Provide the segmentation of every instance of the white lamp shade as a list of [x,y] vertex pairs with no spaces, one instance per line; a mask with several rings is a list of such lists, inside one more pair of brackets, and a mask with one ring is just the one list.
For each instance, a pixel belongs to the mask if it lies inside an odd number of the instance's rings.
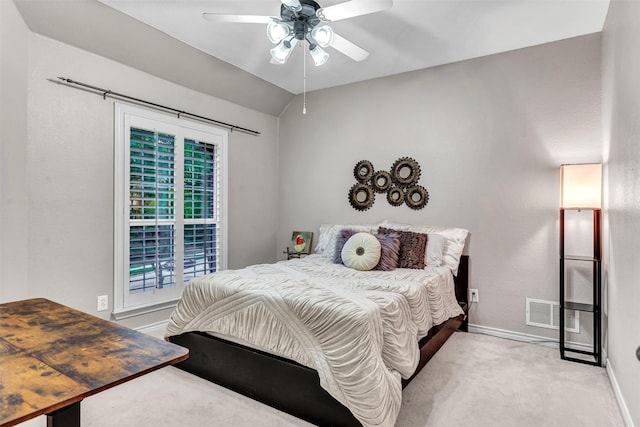
[[290,35],[291,31],[289,26],[281,22],[271,21],[267,26],[267,37],[272,43],[277,44]]
[[312,30],[311,35],[318,45],[322,47],[327,47],[331,45],[333,41],[334,35],[333,30],[327,24],[322,26],[317,26]]
[[281,64],[285,64],[291,54],[298,40],[294,38],[291,40],[283,40],[274,48],[270,50],[272,58],[276,63]]
[[313,59],[316,66],[320,66],[324,64],[329,58],[329,54],[325,51],[319,46],[317,46],[313,49],[309,51]]
[[560,207],[564,209],[601,209],[602,164],[575,164],[573,165],[562,165],[560,169]]
[[292,10],[297,12],[298,11],[302,10],[302,6],[299,0],[282,0],[282,3],[287,7]]

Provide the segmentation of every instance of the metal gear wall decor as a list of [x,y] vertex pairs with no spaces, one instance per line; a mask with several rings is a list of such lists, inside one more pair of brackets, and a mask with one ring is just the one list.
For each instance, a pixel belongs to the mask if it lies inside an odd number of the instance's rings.
[[[409,157],[402,157],[395,161],[391,168],[391,174],[393,182],[400,187],[407,187],[418,183],[421,173],[420,166],[417,161]],[[408,169],[405,177],[404,171]]]
[[371,185],[374,191],[380,193],[384,193],[388,191],[392,184],[392,180],[391,176],[389,172],[382,170],[375,171],[371,179]]
[[360,211],[364,211],[370,208],[374,204],[375,200],[375,194],[373,190],[369,185],[362,183],[355,183],[349,191],[349,202],[353,208]]
[[375,193],[386,193],[387,202],[393,206],[399,206],[405,203],[412,209],[417,210],[424,208],[429,200],[429,194],[425,187],[417,184],[421,174],[421,168],[417,161],[409,157],[401,157],[392,164],[390,172],[383,170],[375,171],[371,162],[367,160],[362,160],[356,163],[353,174],[357,182],[349,190],[348,199],[353,208],[360,211],[364,211],[370,208],[375,202]]
[[427,190],[423,187],[419,185],[417,185],[407,188],[404,196],[405,202],[410,209],[419,210],[425,207],[429,199],[429,195]]
[[366,183],[370,180],[374,173],[374,169],[372,163],[367,160],[360,160],[356,165],[354,169],[354,176],[358,181],[362,183]]
[[387,193],[387,200],[390,205],[395,206],[399,206],[403,204],[405,196],[403,191],[401,188],[397,187],[394,186],[389,189]]

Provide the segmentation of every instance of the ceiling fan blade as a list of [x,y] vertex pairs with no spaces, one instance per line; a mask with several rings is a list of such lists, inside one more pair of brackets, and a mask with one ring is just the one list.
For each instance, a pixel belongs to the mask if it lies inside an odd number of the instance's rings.
[[317,10],[316,14],[322,21],[335,21],[373,13],[393,7],[393,0],[352,0]]
[[365,59],[369,56],[369,52],[356,45],[350,41],[344,38],[339,35],[334,33],[332,42],[330,46],[335,49],[354,60],[359,62]]
[[270,22],[276,18],[267,16],[251,15],[234,15],[228,14],[206,13],[206,12],[202,14],[204,19],[211,22],[238,23],[256,23],[265,24]]

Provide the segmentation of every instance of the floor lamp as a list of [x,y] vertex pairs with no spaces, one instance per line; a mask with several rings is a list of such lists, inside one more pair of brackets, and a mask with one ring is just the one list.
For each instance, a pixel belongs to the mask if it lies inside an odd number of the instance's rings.
[[[602,211],[601,206],[602,164],[574,164],[572,165],[562,165],[560,169],[560,298],[560,311],[559,315],[560,337],[559,341],[561,359],[596,365],[601,365],[601,267],[602,245]],[[593,254],[565,254],[565,213],[570,210],[593,210]],[[591,313],[593,317],[593,349],[586,349],[566,342],[565,322],[566,310]],[[580,264],[592,270],[592,285],[590,301],[575,301],[567,297],[566,266],[567,261]]]

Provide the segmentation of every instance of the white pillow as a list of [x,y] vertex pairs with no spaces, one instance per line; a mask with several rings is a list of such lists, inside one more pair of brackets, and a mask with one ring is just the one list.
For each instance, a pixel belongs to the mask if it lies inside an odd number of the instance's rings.
[[352,229],[358,231],[373,233],[377,230],[378,224],[351,225],[330,224],[324,224],[320,226],[317,244],[315,248],[315,252],[331,260],[333,260],[335,256],[336,242],[341,230],[346,229]]
[[372,270],[379,262],[381,255],[381,245],[378,239],[370,233],[364,232],[359,232],[350,237],[344,245],[341,254],[344,266],[358,270],[365,271]]
[[429,248],[429,239],[434,235],[439,235],[445,238],[445,242],[441,266],[445,266],[449,268],[456,277],[457,275],[460,259],[466,240],[468,234],[468,230],[459,228],[449,227],[435,226],[417,225],[401,224],[384,222],[379,226],[387,228],[399,230],[407,230],[420,233],[425,233],[429,235],[427,242],[427,251]]
[[322,254],[324,250],[327,246],[327,243],[333,234],[333,230],[334,224],[323,224],[319,226],[319,230],[316,247],[315,248],[315,253]]
[[446,240],[444,236],[437,234],[428,234],[425,255],[425,267],[438,267],[442,266],[443,262],[444,255],[444,251],[446,244]]

